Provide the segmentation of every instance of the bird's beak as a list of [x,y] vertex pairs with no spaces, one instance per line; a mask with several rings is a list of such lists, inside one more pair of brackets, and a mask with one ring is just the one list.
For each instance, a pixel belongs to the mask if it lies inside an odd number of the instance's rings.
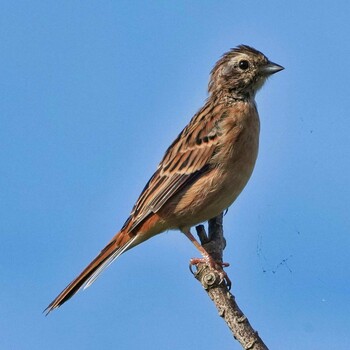
[[280,71],[284,69],[285,68],[277,64],[272,62],[268,62],[267,64],[262,67],[261,68],[261,73],[267,76],[271,75]]

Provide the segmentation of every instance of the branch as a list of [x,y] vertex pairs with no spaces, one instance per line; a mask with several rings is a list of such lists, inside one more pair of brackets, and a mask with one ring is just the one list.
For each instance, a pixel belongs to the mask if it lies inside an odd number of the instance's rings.
[[[244,350],[269,350],[263,342],[256,331],[251,326],[247,318],[240,309],[235,301],[234,297],[230,292],[225,282],[220,277],[217,271],[211,270],[208,264],[201,263],[196,266],[197,270],[194,274],[195,277],[202,285],[215,305],[221,317],[225,320],[235,339],[239,341]],[[203,224],[198,226],[197,225],[196,229],[202,245],[209,254],[217,261],[222,262],[223,253],[226,243],[223,233],[223,213],[208,222],[209,233],[207,237]]]

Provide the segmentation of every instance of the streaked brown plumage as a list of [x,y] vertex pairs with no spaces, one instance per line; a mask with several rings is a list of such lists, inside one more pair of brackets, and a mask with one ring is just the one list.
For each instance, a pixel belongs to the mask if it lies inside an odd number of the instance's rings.
[[[242,45],[225,53],[212,70],[208,89],[209,95],[205,104],[182,131],[166,152],[156,171],[144,188],[129,217],[120,231],[78,277],[69,284],[46,309],[47,313],[60,306],[76,293],[82,287],[91,285],[101,272],[121,254],[153,236],[169,229],[179,229],[193,241],[193,237],[190,233],[190,227],[216,216],[232,204],[247,183],[253,170],[257,155],[259,138],[259,119],[254,96],[268,76],[284,68],[269,61],[262,53],[248,46]],[[211,259],[205,251],[198,243],[194,242],[206,259]]]

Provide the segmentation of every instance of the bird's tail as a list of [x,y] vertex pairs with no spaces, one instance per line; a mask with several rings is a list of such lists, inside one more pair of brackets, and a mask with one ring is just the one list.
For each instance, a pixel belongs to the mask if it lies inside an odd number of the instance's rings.
[[46,315],[63,304],[82,288],[86,289],[88,287],[93,283],[104,269],[105,269],[124,252],[132,247],[137,235],[131,235],[123,230],[118,233],[100,253],[81,273],[81,274],[70,283],[49,305],[44,311]]

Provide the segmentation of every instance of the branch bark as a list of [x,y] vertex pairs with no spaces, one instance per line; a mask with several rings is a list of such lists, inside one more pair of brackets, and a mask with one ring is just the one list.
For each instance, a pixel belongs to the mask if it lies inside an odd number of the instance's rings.
[[[196,264],[197,270],[194,274],[195,278],[200,282],[215,305],[221,317],[225,320],[235,339],[239,341],[244,350],[269,350],[256,331],[253,329],[248,320],[236,303],[235,298],[229,290],[225,282],[221,280],[219,274],[204,263]],[[203,225],[196,226],[196,229],[202,245],[209,254],[217,261],[223,262],[223,251],[226,245],[225,239],[223,235],[223,214],[222,214],[208,221],[208,236],[206,233]]]

